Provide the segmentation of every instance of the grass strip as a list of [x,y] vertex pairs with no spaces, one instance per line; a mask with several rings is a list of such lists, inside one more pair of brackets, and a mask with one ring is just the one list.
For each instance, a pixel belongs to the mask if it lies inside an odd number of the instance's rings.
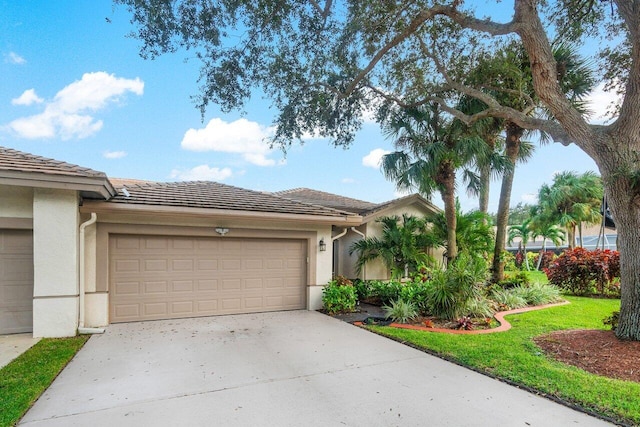
[[559,330],[578,329],[605,329],[602,320],[620,307],[620,300],[566,297],[572,304],[537,311],[507,316],[513,328],[506,332],[483,335],[453,335],[441,333],[415,331],[376,326],[369,327],[375,332],[442,356],[468,367],[540,392],[598,414],[616,419],[621,423],[640,425],[640,383],[616,380],[592,374],[577,368],[557,362],[543,354],[533,341],[534,337]]
[[0,370],[0,426],[10,426],[15,425],[40,396],[49,386],[61,371],[88,340],[89,336],[84,335],[70,338],[58,338],[42,339],[32,347]]

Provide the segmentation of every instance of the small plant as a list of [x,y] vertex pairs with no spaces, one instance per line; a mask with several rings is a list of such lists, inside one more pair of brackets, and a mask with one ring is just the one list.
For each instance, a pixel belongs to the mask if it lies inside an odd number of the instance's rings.
[[400,300],[393,301],[390,306],[384,305],[383,309],[385,312],[386,317],[391,318],[394,322],[403,323],[407,323],[411,320],[417,317],[418,313],[415,304],[399,299]]
[[470,316],[475,318],[488,317],[492,317],[495,312],[492,306],[492,301],[483,296],[476,296],[478,297],[469,300],[465,308],[466,313]]
[[474,322],[472,320],[469,316],[463,316],[456,321],[456,329],[461,330],[473,330],[474,326]]
[[337,275],[334,280],[337,285],[340,286],[353,286],[353,282],[349,279],[342,275]]
[[609,316],[602,320],[604,325],[608,325],[610,326],[612,331],[614,331],[617,329],[619,318],[619,311],[614,311],[611,316]]
[[431,319],[427,319],[423,321],[423,325],[427,328],[434,328],[434,324],[432,320]]
[[355,288],[351,285],[339,285],[337,281],[334,280],[324,287],[322,299],[325,310],[330,314],[334,314],[354,311],[357,301]]
[[537,283],[533,283],[527,286],[520,286],[511,290],[514,294],[523,298],[527,303],[527,305],[535,306],[561,301],[560,291],[556,286]]
[[490,295],[490,299],[496,302],[498,306],[497,308],[501,311],[511,310],[525,307],[528,305],[526,300],[521,296],[511,290],[499,289],[494,289]]
[[469,301],[480,295],[481,286],[486,280],[486,264],[480,259],[476,259],[461,253],[456,260],[449,267],[446,271],[436,271],[428,288],[428,304],[429,312],[438,317],[450,320],[455,319],[466,314],[465,310]]

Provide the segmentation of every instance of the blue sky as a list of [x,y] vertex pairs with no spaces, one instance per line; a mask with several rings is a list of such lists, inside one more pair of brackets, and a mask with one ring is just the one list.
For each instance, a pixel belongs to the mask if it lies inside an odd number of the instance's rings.
[[[158,181],[211,180],[255,190],[276,191],[299,187],[307,187],[374,202],[386,201],[398,196],[393,183],[386,181],[376,165],[380,154],[392,149],[392,143],[384,138],[375,123],[366,123],[350,149],[335,148],[326,140],[312,139],[290,149],[285,158],[279,150],[269,150],[261,139],[268,135],[275,112],[269,109],[269,102],[258,97],[247,106],[246,113],[223,114],[214,106],[209,107],[203,122],[190,97],[198,92],[199,62],[181,53],[166,55],[154,60],[143,60],[138,54],[139,41],[125,37],[132,29],[127,11],[123,7],[114,8],[109,0],[30,1],[0,0],[0,145],[104,171],[110,177],[124,177]],[[529,202],[542,184],[551,181],[554,173],[562,170],[597,171],[594,161],[576,147],[552,144],[537,148],[533,160],[517,169],[512,194],[512,206],[521,201]],[[460,195],[463,211],[477,207],[477,200],[468,198],[461,190]],[[494,182],[489,210],[496,211],[500,182]],[[596,111],[609,102],[600,93],[593,104]],[[440,196],[435,194],[432,201],[441,206]]]

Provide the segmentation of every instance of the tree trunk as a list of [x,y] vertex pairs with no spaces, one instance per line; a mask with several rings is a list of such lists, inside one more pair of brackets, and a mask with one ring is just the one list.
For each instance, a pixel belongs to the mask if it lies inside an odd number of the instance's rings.
[[488,207],[490,191],[491,169],[489,165],[484,165],[479,168],[479,172],[481,184],[478,197],[479,199],[479,210],[484,213],[488,213]]
[[524,130],[513,123],[506,124],[506,155],[512,167],[503,174],[497,217],[496,240],[494,250],[494,255],[492,265],[492,281],[496,283],[504,279],[504,262],[502,258],[502,254],[505,249],[509,211],[511,194],[516,162],[518,158],[521,138]]
[[541,264],[543,256],[546,252],[546,237],[543,236],[542,250],[541,251],[539,255],[538,264],[537,262],[536,270],[539,271],[540,269]]
[[574,249],[575,247],[575,225],[569,225],[566,227],[567,231],[567,235],[568,245],[569,249]]
[[[488,209],[491,181],[491,172],[492,168],[490,164],[481,164],[479,167],[479,171],[481,187],[478,195],[479,201],[479,210],[487,215]],[[486,134],[484,139],[491,153],[495,152],[497,135],[493,134]]]
[[444,204],[444,211],[447,228],[447,247],[446,251],[447,265],[448,265],[456,258],[458,253],[457,248],[457,238],[456,233],[457,223],[455,197],[455,172],[447,165],[442,165],[439,176],[439,181],[442,188],[441,193]]

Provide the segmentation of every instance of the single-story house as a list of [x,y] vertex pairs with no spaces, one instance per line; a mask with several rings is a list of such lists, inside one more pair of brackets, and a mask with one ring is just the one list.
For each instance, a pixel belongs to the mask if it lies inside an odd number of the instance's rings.
[[[405,213],[424,215],[438,210],[418,194],[380,204],[374,204],[306,189],[300,189],[274,193],[259,192],[212,182],[189,182],[167,183],[110,179],[103,173],[91,169],[6,148],[0,147],[0,334],[30,332],[37,337],[73,336],[78,332],[92,332],[111,323],[295,309],[317,309],[321,307],[322,288],[336,274],[355,277],[348,248],[354,240],[379,233],[379,225],[374,221],[381,216]],[[371,264],[364,273],[364,278],[385,278],[389,275],[382,266]]]

